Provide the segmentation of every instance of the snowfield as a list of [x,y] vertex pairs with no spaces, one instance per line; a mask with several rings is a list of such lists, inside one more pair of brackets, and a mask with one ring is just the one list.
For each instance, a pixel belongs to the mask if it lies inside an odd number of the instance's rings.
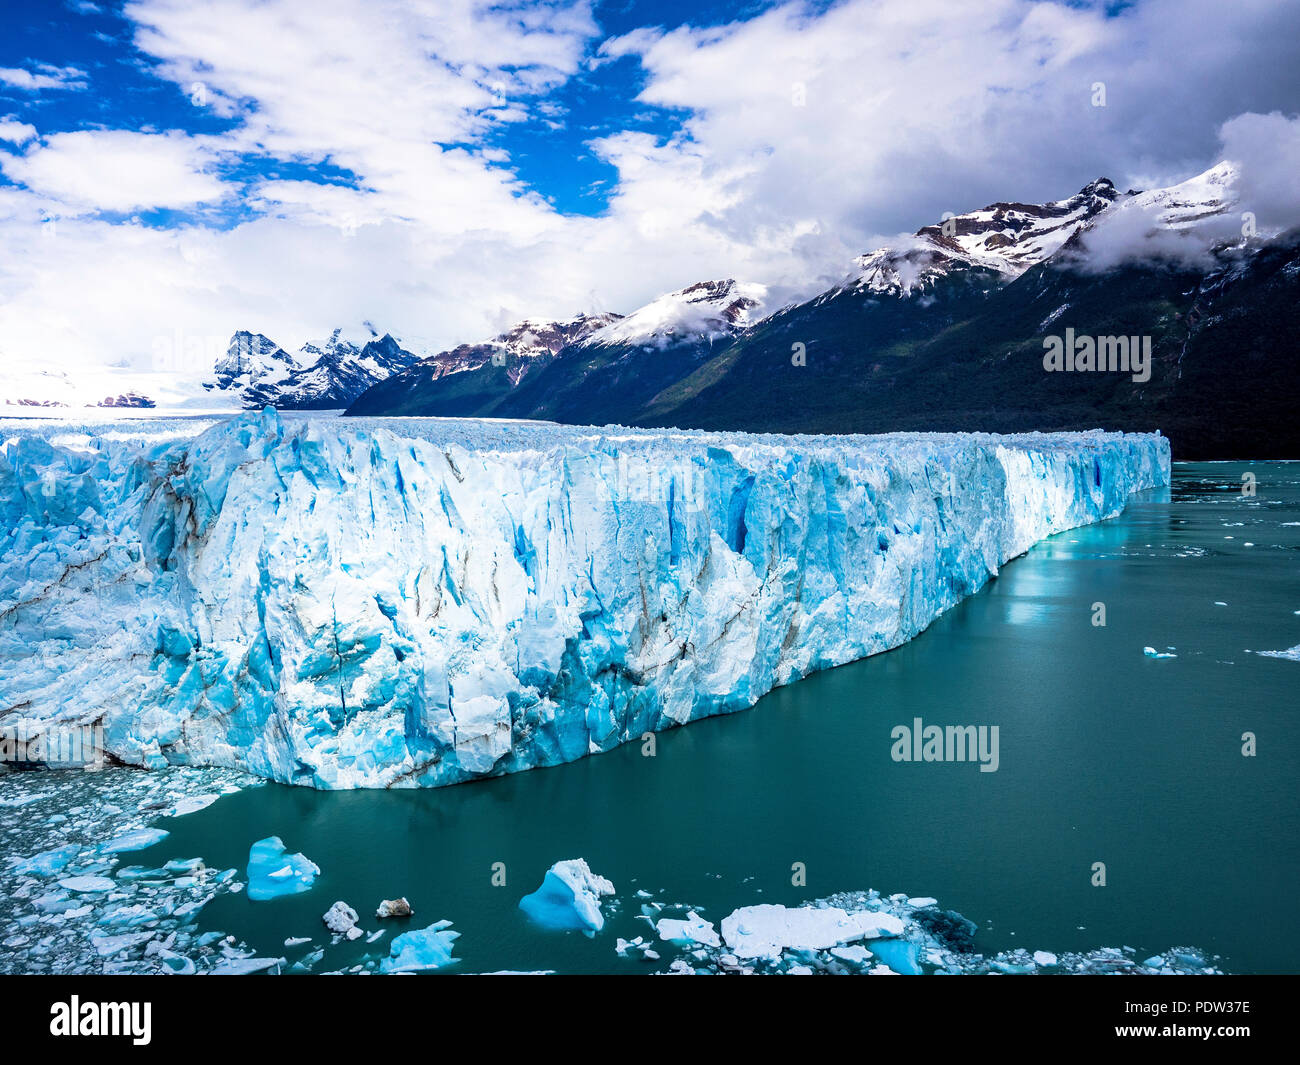
[[268,410],[185,433],[73,435],[59,425],[57,444],[33,430],[9,435],[0,451],[0,727],[37,734],[56,726],[102,724],[109,753],[129,765],[208,764],[322,788],[437,786],[576,759],[690,720],[747,707],[777,685],[902,644],[1044,536],[1118,514],[1132,493],[1169,483],[1169,447],[1163,436],[1098,433],[1013,436],[921,434],[874,437],[782,437],[454,420],[283,418]]

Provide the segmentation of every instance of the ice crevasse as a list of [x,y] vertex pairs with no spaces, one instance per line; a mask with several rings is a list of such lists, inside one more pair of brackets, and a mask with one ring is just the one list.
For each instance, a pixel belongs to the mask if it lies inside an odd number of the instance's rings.
[[282,418],[270,410],[226,421],[189,438],[94,436],[62,445],[36,433],[11,437],[0,452],[0,726],[36,733],[58,726],[101,724],[109,754],[131,765],[215,764],[321,788],[435,786],[572,760],[681,723],[750,706],[774,686],[902,644],[1042,537],[1120,513],[1131,493],[1169,483],[1169,442],[1157,434],[899,434],[875,437],[787,437],[447,420]]

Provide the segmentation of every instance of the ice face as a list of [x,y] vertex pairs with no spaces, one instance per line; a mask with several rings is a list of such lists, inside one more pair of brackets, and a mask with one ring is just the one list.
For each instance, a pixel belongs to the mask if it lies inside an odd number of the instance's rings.
[[601,898],[615,894],[615,888],[610,881],[593,873],[584,859],[559,861],[549,869],[539,890],[521,899],[519,906],[536,923],[554,930],[578,930],[591,937],[605,926],[601,908]]
[[25,430],[0,449],[0,706],[22,707],[5,724],[36,735],[98,725],[106,752],[131,765],[212,764],[321,788],[434,786],[573,760],[701,717],[746,708],[775,686],[902,644],[1042,537],[1119,513],[1131,493],[1169,483],[1169,443],[1159,436],[1094,433],[1016,436],[900,434],[878,437],[786,437],[452,420],[282,418],[270,410],[222,422],[192,436],[93,435],[58,445]]

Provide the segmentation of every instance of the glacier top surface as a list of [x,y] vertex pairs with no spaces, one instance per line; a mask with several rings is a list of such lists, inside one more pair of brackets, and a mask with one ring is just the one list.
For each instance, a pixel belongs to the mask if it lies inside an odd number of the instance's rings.
[[[1012,434],[912,432],[871,435],[791,435],[606,426],[576,426],[542,421],[466,418],[412,417],[341,418],[338,412],[276,412],[287,430],[310,425],[344,434],[389,432],[400,438],[421,440],[440,447],[456,446],[469,451],[511,453],[565,450],[594,451],[635,451],[664,448],[676,453],[707,453],[710,448],[729,447],[779,451],[850,448],[882,454],[897,454],[920,449],[933,452],[981,444],[1045,451],[1142,435],[1092,430],[1082,432]],[[81,448],[96,446],[96,442],[144,442],[193,439],[226,418],[211,417],[134,417],[98,420],[20,418],[0,420],[0,447],[19,437],[37,437],[62,447]],[[265,416],[253,411],[236,417],[254,420]]]

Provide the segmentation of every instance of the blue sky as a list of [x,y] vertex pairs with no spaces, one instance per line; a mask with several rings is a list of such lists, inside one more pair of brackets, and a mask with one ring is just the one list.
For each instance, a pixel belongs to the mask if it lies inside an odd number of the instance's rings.
[[[123,0],[60,3],[49,0],[2,0],[6,33],[0,40],[0,67],[41,72],[41,65],[83,73],[59,73],[72,85],[93,88],[34,93],[13,85],[0,85],[0,112],[46,129],[118,128],[186,131],[191,134],[220,134],[239,122],[193,104],[187,88],[158,75],[156,60],[133,45],[133,22],[123,12]],[[562,125],[542,115],[503,125],[487,142],[510,152],[510,168],[561,212],[594,215],[605,209],[618,174],[615,168],[586,149],[586,141],[627,129],[642,131],[664,140],[680,130],[685,110],[639,104],[636,99],[648,76],[630,56],[577,74],[550,94],[549,100],[564,116]],[[615,36],[644,27],[715,26],[749,18],[775,5],[770,2],[686,2],[682,0],[612,0],[594,5],[593,16],[605,36]],[[292,176],[339,183],[355,183],[357,176],[324,163],[249,157],[227,171],[231,181]],[[198,216],[215,225],[234,225],[250,213],[239,204],[229,204],[214,218],[210,212]],[[184,219],[177,212],[163,211],[140,215],[148,225],[175,225]],[[588,52],[593,54],[600,41],[594,38]],[[0,183],[14,184],[1,173]]]
[[997,201],[1065,198],[1099,175],[1136,189],[1175,184],[1234,154],[1260,175],[1246,191],[1287,219],[1273,176],[1292,165],[1300,87],[1300,6],[1290,0],[1097,0],[798,0],[732,3],[630,0],[117,0],[102,3],[0,0],[0,372],[73,383],[85,375],[148,371],[160,350],[191,349],[199,365],[238,329],[261,331],[288,347],[372,322],[424,351],[491,336],[523,318],[630,309],[699,280],[728,276],[765,286],[774,305],[819,291],[845,275],[858,255],[942,217]]

